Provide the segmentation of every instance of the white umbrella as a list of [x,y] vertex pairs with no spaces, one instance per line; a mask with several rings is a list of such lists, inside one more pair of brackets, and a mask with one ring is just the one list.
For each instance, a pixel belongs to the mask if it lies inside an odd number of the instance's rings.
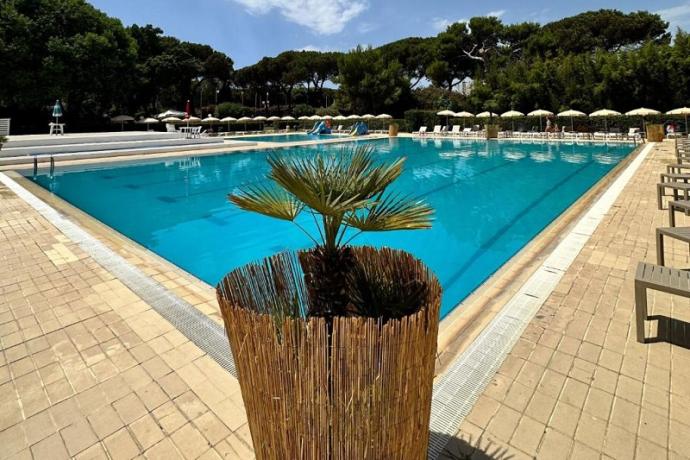
[[309,119],[315,121],[320,120],[323,118],[320,116],[315,114],[315,115],[310,116]]
[[280,117],[276,116],[272,116],[268,118],[267,121],[279,121],[280,119]]
[[456,118],[462,118],[463,120],[463,129],[465,128],[466,118],[471,118],[475,117],[475,115],[469,112],[465,111],[460,111],[462,112],[457,112],[452,115]]
[[209,115],[201,121],[207,123],[211,123],[220,122],[220,119],[217,118]]
[[[384,120],[387,119],[391,119],[393,118],[391,115],[383,113],[383,114],[376,115],[376,119]],[[382,121],[382,126],[381,124],[382,131],[385,125],[385,122]]]
[[121,125],[121,130],[124,130],[124,123],[136,120],[132,117],[128,115],[120,115],[113,117],[110,119],[112,123],[120,123]]
[[500,117],[505,118],[512,118],[521,117],[525,116],[524,113],[518,111],[512,110],[510,111],[504,112],[504,113],[500,115]]
[[239,121],[243,122],[243,130],[246,131],[247,121],[251,121],[253,120],[249,117],[245,116],[240,118],[236,121],[241,122]]
[[668,111],[666,114],[671,115],[683,115],[685,118],[685,128],[686,134],[688,131],[688,116],[690,113],[690,108],[686,107],[681,107],[683,108],[679,108]]
[[556,115],[558,117],[569,117],[571,122],[571,131],[574,131],[574,127],[573,118],[576,117],[583,117],[588,116],[583,112],[571,109],[561,112]]
[[348,118],[342,115],[338,115],[333,118],[335,120],[336,120],[340,121],[345,120]]
[[164,118],[160,121],[167,123],[177,123],[182,122],[181,118],[170,116],[168,117]]
[[525,115],[521,112],[513,110],[505,112],[499,116],[501,116],[501,118],[511,118],[511,130],[514,131],[514,122],[513,118],[519,117],[523,117]]
[[541,132],[543,128],[542,125],[542,117],[546,117],[554,115],[552,114],[554,113],[543,109],[537,109],[527,114],[527,116],[534,117],[539,117],[540,123],[540,130]]
[[603,117],[605,121],[605,128],[606,132],[608,130],[607,123],[607,118],[611,116],[619,116],[622,114],[621,113],[614,110],[608,109],[603,109],[595,111],[589,114],[590,117],[596,117],[601,118]]
[[311,118],[308,116],[305,115],[298,117],[298,120],[308,120]]
[[185,120],[188,124],[193,123],[199,123],[202,121],[201,118],[193,116],[191,116],[185,119]]
[[291,121],[295,120],[295,118],[291,116],[284,116],[280,119],[286,121]]
[[375,116],[371,114],[366,114],[361,116],[362,119],[370,119],[375,118]]
[[329,115],[325,115],[321,118],[324,120],[332,120],[333,118],[333,117]]
[[360,119],[361,117],[359,115],[353,114],[348,116],[345,118],[352,120],[356,119]]
[[253,121],[265,121],[268,119],[264,116],[257,116],[253,118]]
[[625,113],[626,116],[638,116],[642,117],[643,125],[643,132],[646,131],[646,124],[645,117],[649,115],[656,115],[661,113],[656,110],[642,107],[637,109],[632,110]]
[[484,112],[482,112],[476,115],[476,118],[483,118],[498,117],[498,114],[492,112],[486,111]]
[[151,124],[155,124],[159,123],[159,120],[155,118],[149,117],[139,121],[137,122],[141,124],[146,124],[146,128],[148,132],[149,129],[149,125]]
[[453,111],[449,110],[444,110],[437,112],[436,116],[437,115],[440,116],[445,116],[446,118],[446,125],[450,124],[449,123],[449,117],[455,116],[455,114]]
[[221,119],[220,122],[225,123],[227,123],[227,129],[229,132],[229,128],[230,122],[233,122],[238,120],[234,117],[228,116]]

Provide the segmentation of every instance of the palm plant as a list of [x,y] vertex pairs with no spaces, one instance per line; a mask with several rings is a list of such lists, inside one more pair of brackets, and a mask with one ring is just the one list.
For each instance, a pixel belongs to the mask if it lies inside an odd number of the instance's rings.
[[[314,243],[315,249],[299,254],[310,301],[307,315],[326,317],[358,315],[372,316],[382,312],[391,317],[399,317],[411,307],[424,292],[424,287],[411,281],[400,286],[392,286],[375,282],[386,278],[381,274],[385,267],[365,267],[358,263],[349,243],[362,232],[425,229],[431,226],[432,209],[424,202],[394,193],[386,193],[387,188],[402,174],[404,161],[403,157],[389,164],[375,164],[371,146],[359,146],[352,148],[344,148],[332,155],[321,155],[300,159],[272,155],[268,161],[271,168],[268,176],[275,184],[264,186],[253,186],[229,196],[229,200],[243,209],[295,223]],[[296,219],[304,212],[311,213],[319,235],[312,235]]]

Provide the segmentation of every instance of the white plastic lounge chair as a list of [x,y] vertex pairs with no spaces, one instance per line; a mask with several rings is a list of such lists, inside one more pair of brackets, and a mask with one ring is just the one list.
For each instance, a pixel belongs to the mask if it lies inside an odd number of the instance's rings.
[[433,129],[433,130],[432,134],[436,134],[434,135],[440,134],[442,133],[442,129],[441,125],[435,125]]
[[167,124],[166,125],[166,130],[167,132],[171,132],[173,133],[177,132],[177,131],[174,124],[169,123]]
[[471,127],[467,127],[465,128],[464,128],[461,134],[462,136],[467,137],[471,135],[472,133],[472,129]]
[[639,128],[629,128],[629,130],[627,134],[627,138],[629,139],[636,140],[641,140],[641,133],[639,132]]
[[412,133],[421,136],[426,135],[427,131],[427,126],[421,126],[418,131]]
[[454,136],[456,136],[460,135],[461,131],[460,130],[461,127],[458,125],[453,125],[451,130],[449,133]]

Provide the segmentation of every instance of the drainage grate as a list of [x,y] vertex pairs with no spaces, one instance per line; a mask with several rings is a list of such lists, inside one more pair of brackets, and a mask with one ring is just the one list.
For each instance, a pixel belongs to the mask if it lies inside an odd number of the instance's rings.
[[[543,263],[462,355],[458,357],[434,383],[430,427],[431,433],[427,458],[435,460],[443,451],[449,439],[455,435],[461,424],[529,323],[556,286],[565,272],[584,246],[627,183],[652,149],[654,144],[648,144],[589,209],[586,213]],[[99,241],[1,172],[0,181],[28,203],[106,269],[119,279],[187,337],[233,375],[237,376],[235,366],[223,328],[188,303],[180,299],[160,284],[149,277]]]

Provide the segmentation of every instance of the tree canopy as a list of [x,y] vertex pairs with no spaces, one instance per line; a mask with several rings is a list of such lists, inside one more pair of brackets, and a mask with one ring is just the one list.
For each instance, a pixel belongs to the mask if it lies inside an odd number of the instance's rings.
[[[408,37],[376,48],[358,47],[346,52],[287,51],[273,57],[264,57],[254,64],[235,71],[231,57],[207,45],[185,42],[166,35],[155,25],[124,26],[82,0],[3,0],[0,9],[0,116],[11,116],[28,125],[60,98],[71,120],[103,122],[104,117],[115,114],[148,115],[171,108],[181,109],[189,99],[195,112],[256,114],[382,112],[399,115],[411,108],[432,109],[445,108],[481,111],[490,105],[502,110],[516,109],[525,112],[541,107],[557,111],[568,106],[585,111],[608,106],[622,111],[643,105],[664,109],[689,104],[690,36],[680,29],[673,37],[662,17],[645,11],[626,13],[615,10],[590,11],[542,25],[530,22],[505,24],[497,17],[476,17],[450,25],[434,37]],[[462,91],[462,82],[472,81],[471,91]]]

